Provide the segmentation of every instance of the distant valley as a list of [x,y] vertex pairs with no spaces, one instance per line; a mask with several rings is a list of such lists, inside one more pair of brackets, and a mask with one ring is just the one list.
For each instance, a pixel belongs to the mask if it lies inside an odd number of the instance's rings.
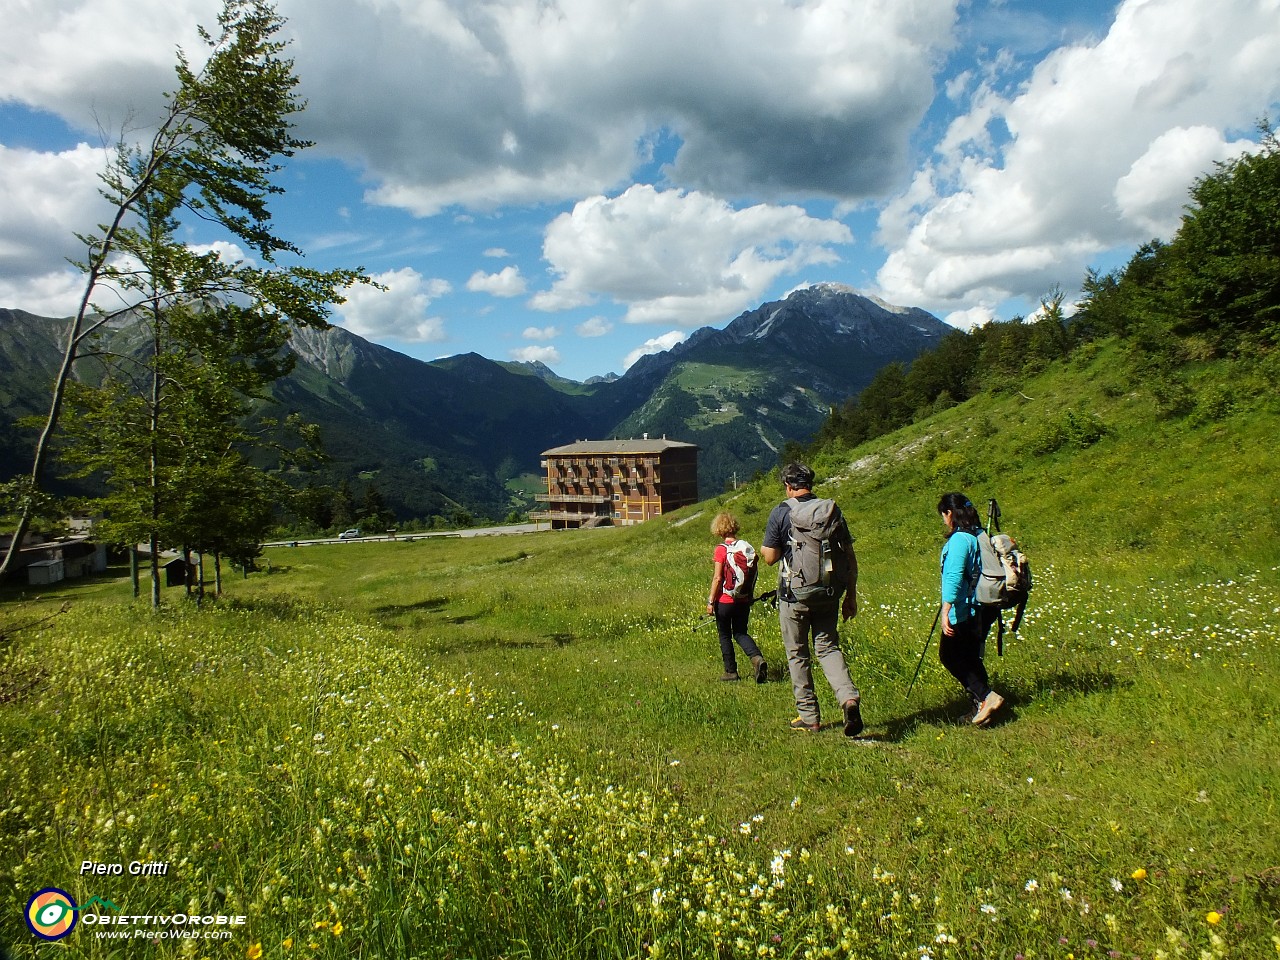
[[[949,327],[926,311],[887,305],[841,285],[820,283],[740,315],[722,329],[702,328],[670,351],[642,358],[621,376],[582,383],[561,378],[541,364],[497,362],[472,353],[424,363],[337,328],[296,333],[291,345],[299,360],[291,374],[274,385],[271,401],[280,413],[295,412],[320,426],[328,461],[312,481],[320,486],[348,482],[356,492],[372,483],[400,519],[467,514],[495,518],[528,509],[542,450],[578,439],[662,435],[700,445],[699,493],[709,497],[733,481],[773,467],[786,443],[808,441],[832,408],[862,389],[885,363],[910,360],[936,343]],[[13,424],[17,417],[45,413],[50,382],[60,359],[64,320],[36,317],[15,309],[0,314],[0,481],[25,471],[33,435]],[[107,337],[128,344],[131,330],[121,323]]]

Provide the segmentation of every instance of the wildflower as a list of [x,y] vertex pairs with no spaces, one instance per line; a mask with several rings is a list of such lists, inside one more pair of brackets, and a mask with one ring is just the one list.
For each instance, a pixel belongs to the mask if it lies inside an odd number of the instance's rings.
[[1123,885],[1121,881],[1117,878],[1110,878],[1110,884],[1115,892],[1120,892],[1123,890]]
[[1131,878],[1138,881],[1146,879],[1147,875],[1147,871],[1143,868],[1138,868],[1131,874]]
[[250,960],[260,960],[263,953],[261,942],[256,942],[249,947],[246,952],[246,957]]
[[1039,888],[1038,881],[1033,878],[1027,881],[1024,887],[1025,891],[1029,893],[1035,893]]
[[1206,921],[1211,925],[1216,925],[1222,920],[1222,915],[1216,911],[1211,911],[1206,914]]
[[980,904],[980,911],[985,914],[994,916],[997,912],[997,908],[993,905],[988,903]]
[[282,942],[282,946],[287,950],[291,950],[294,942],[292,937],[288,937]]

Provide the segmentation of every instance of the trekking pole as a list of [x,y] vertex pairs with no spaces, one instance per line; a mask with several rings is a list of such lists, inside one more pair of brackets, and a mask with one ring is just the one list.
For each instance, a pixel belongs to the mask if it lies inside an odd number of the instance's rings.
[[[996,499],[990,497],[989,504],[987,526],[987,533],[988,537],[994,532],[999,533],[999,519],[1001,512]],[[998,656],[1003,656],[1003,637],[1004,631],[1003,614],[1001,610],[997,615],[997,650]]]
[[772,607],[777,608],[777,595],[778,591],[775,589],[753,598],[752,603],[766,602]]
[[716,618],[713,614],[705,614],[692,628],[692,632],[697,632],[701,627],[714,622]]
[[908,689],[906,696],[909,699],[915,683],[919,675],[932,638],[933,633],[939,622],[942,608],[942,604],[939,604],[935,617],[925,644],[922,650],[918,664]]

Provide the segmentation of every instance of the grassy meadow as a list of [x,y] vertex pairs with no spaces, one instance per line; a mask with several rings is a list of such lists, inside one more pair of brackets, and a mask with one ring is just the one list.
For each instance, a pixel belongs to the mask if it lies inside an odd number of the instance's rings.
[[[858,541],[860,614],[842,632],[868,729],[846,741],[829,688],[818,678],[827,728],[815,735],[796,734],[775,613],[758,604],[751,627],[771,665],[770,683],[723,683],[714,627],[701,625],[717,509],[733,510],[754,545],[781,490],[767,480],[635,528],[271,549],[268,572],[227,580],[225,596],[197,611],[171,589],[158,616],[132,602],[121,579],[4,592],[0,639],[0,952],[15,956],[559,958],[591,957],[1112,958],[1259,958],[1280,955],[1279,731],[1280,508],[1272,450],[1280,419],[1265,375],[1250,370],[1207,370],[1196,383],[1204,408],[1180,420],[1163,419],[1104,346],[1001,397],[984,397],[854,450],[828,449],[815,459],[820,493],[839,497]],[[1003,523],[1034,560],[1036,583],[1023,627],[987,665],[1009,704],[1001,722],[982,731],[962,722],[966,698],[930,652],[912,695],[906,693],[937,606],[938,496],[950,488],[1001,500]],[[24,906],[44,886],[109,900],[128,915],[211,914],[245,918],[216,930],[81,923],[66,939],[47,945],[25,929]],[[81,876],[84,862],[169,864],[165,876]]]

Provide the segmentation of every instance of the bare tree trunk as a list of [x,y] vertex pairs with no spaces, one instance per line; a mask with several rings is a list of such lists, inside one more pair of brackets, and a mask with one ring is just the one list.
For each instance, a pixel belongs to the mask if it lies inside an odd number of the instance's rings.
[[157,533],[153,530],[149,540],[151,555],[150,565],[152,578],[151,591],[151,605],[153,609],[159,609],[160,603],[160,583],[159,542]]

